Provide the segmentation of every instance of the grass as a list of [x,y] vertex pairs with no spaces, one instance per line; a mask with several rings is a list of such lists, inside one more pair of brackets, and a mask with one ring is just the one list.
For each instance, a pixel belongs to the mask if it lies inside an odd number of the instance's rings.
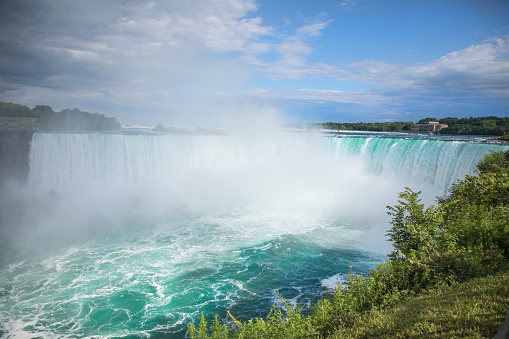
[[371,310],[355,320],[351,328],[340,328],[330,338],[473,338],[492,338],[503,323],[506,314],[509,310],[509,268],[502,273],[492,276],[475,279],[465,283],[444,287],[429,293],[424,296],[417,297],[391,308],[380,310]]

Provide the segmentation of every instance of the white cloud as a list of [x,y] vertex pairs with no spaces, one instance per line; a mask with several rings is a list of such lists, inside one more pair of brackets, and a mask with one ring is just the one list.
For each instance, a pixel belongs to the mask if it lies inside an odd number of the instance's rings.
[[[255,0],[203,0],[181,1],[177,0],[161,1],[114,0],[108,1],[93,0],[65,2],[58,0],[7,0],[0,3],[0,99],[27,104],[51,104],[56,109],[72,106],[91,110],[99,108],[87,108],[100,99],[101,105],[122,111],[129,107],[133,110],[144,108],[148,110],[167,111],[175,97],[182,96],[179,92],[217,90],[239,86],[248,76],[249,69],[236,60],[239,55],[250,55],[255,56],[272,48],[261,39],[272,34],[273,28],[263,25],[261,18],[252,15],[258,6]],[[200,100],[197,93],[194,100]]]
[[297,37],[304,38],[302,37],[311,36],[317,36],[322,34],[321,31],[325,29],[327,25],[332,21],[331,20],[324,22],[320,22],[303,26],[297,29]]
[[346,10],[351,10],[357,6],[357,0],[344,0],[339,3],[339,7]]
[[307,60],[314,49],[306,41],[308,38],[321,35],[321,31],[324,30],[331,21],[326,21],[307,25],[298,28],[294,35],[284,38],[273,47],[278,56],[278,60],[271,62],[263,62],[258,58],[252,56],[244,59],[245,62],[258,67],[261,72],[269,79],[278,81],[289,80],[300,80],[305,78],[328,77],[338,77],[338,69],[336,66],[318,62],[312,63]]
[[365,105],[378,105],[390,99],[380,94],[371,92],[349,91],[322,89],[260,89],[256,91],[259,96],[274,99],[296,100],[311,101],[317,103],[325,103],[329,102],[340,103],[354,103],[358,104],[361,103]]
[[509,99],[509,37],[490,39],[478,45],[473,45],[461,50],[452,52],[438,59],[418,64],[395,64],[386,62],[370,60],[348,64],[344,68],[344,79],[370,83],[374,87],[383,91],[403,91],[413,94],[418,93],[470,93],[474,95],[489,95]]
[[[265,64],[266,70],[286,79],[295,79],[320,75],[338,79],[338,87],[347,88],[349,85],[342,82],[354,82],[357,88],[362,83],[364,88],[371,87],[369,91],[324,89],[275,89],[259,91],[259,95],[287,100],[335,103],[350,103],[362,106],[399,107],[411,107],[416,105],[421,108],[438,107],[446,108],[450,104],[457,106],[471,98],[477,97],[483,102],[489,97],[493,97],[503,102],[509,103],[509,37],[489,39],[483,43],[452,52],[438,59],[416,64],[392,63],[381,61],[369,60],[347,64],[341,68],[325,64],[309,64],[305,62],[306,49],[296,52],[297,58],[280,58],[289,64],[278,61],[272,64]],[[298,51],[295,47],[289,50]]]
[[120,50],[125,47],[127,42],[131,41],[135,47],[142,48],[152,42],[157,42],[161,50],[171,54],[173,49],[181,48],[198,52],[208,51],[221,52],[242,51],[246,48],[260,36],[271,33],[271,27],[261,25],[262,21],[259,17],[247,18],[248,14],[256,9],[255,1],[249,0],[212,1],[206,0],[199,1],[177,1],[150,3],[143,5],[128,7],[126,15],[116,22],[113,28],[113,34],[102,38],[117,44]]
[[124,71],[128,65],[132,70],[140,67],[139,63],[154,63],[161,66],[166,64],[168,69],[176,67],[175,62],[204,53],[223,53],[234,52],[254,54],[265,51],[267,47],[259,41],[260,37],[271,34],[272,28],[264,25],[259,17],[248,17],[257,7],[255,0],[211,0],[142,2],[133,0],[129,1],[114,0],[105,2],[95,0],[66,2],[48,0],[36,2],[29,0],[8,0],[3,2],[0,27],[2,34],[1,41],[6,48],[11,48],[13,57],[10,61],[16,66],[16,57],[36,56],[50,63],[55,62],[60,67],[65,63],[101,61]]

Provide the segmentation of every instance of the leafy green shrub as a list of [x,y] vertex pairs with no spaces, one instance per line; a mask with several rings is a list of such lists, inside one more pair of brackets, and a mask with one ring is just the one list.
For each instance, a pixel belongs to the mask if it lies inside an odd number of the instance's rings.
[[395,250],[388,256],[393,260],[400,260],[404,258],[412,260],[417,256],[419,251],[423,251],[429,256],[429,251],[436,250],[438,246],[444,245],[444,241],[450,241],[444,232],[439,232],[439,228],[443,223],[443,215],[441,207],[431,206],[424,210],[424,204],[420,204],[420,200],[418,197],[421,192],[414,192],[408,188],[399,195],[398,206],[387,206],[390,212],[386,212],[394,218],[390,222],[393,226],[387,233],[393,244]]
[[[481,160],[476,166],[477,171],[480,175],[488,173],[509,173],[509,152],[494,152],[492,151]],[[506,135],[509,136],[509,134]]]
[[502,250],[505,256],[509,259],[509,151],[504,152],[493,152],[487,155],[477,166],[478,176],[469,176],[453,185],[448,196],[439,198],[439,203],[443,205],[445,210],[444,217],[444,223],[449,231],[455,234],[458,239],[458,245],[473,248],[498,248]]
[[313,326],[312,319],[301,314],[301,308],[294,308],[282,298],[286,312],[273,305],[270,312],[265,320],[258,318],[252,319],[247,322],[238,321],[229,311],[228,314],[233,322],[234,326],[230,327],[220,323],[217,314],[209,328],[203,314],[198,328],[192,323],[188,324],[188,337],[192,339],[247,338],[272,338],[276,339],[297,338],[309,338],[318,337],[318,333]]
[[[395,250],[390,255],[390,259],[393,263],[392,270],[402,283],[393,286],[399,290],[407,289],[416,293],[439,285],[459,281],[463,281],[476,277],[496,272],[503,263],[502,252],[509,236],[508,218],[500,218],[500,213],[495,216],[494,211],[505,213],[507,209],[491,209],[487,211],[480,207],[473,211],[473,207],[463,200],[456,200],[429,207],[425,210],[418,197],[421,192],[414,192],[407,188],[400,196],[399,204],[393,207],[388,206],[389,214],[393,216],[391,223],[393,227],[387,233],[393,242]],[[470,208],[470,213],[458,223],[455,210],[459,205],[463,208]]]

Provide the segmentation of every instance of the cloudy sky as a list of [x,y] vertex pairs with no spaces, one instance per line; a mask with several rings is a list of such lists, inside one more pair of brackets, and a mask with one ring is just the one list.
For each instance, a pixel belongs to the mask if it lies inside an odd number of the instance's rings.
[[509,115],[509,0],[156,0],[152,1],[116,0],[0,0],[0,101],[19,103],[33,107],[39,104],[50,105],[55,110],[74,108],[116,117],[121,123],[208,124],[231,122],[248,123],[270,121],[295,122],[416,121],[425,117]]

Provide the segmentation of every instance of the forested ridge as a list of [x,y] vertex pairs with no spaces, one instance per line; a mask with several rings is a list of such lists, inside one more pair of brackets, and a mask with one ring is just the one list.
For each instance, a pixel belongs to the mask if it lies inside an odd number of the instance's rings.
[[11,103],[0,102],[0,128],[9,129],[28,129],[58,131],[74,131],[111,130],[120,129],[121,126],[114,117],[107,117],[103,114],[84,112],[76,108],[72,109],[67,108],[56,113],[50,106],[44,105],[37,105],[32,109],[27,106]]

